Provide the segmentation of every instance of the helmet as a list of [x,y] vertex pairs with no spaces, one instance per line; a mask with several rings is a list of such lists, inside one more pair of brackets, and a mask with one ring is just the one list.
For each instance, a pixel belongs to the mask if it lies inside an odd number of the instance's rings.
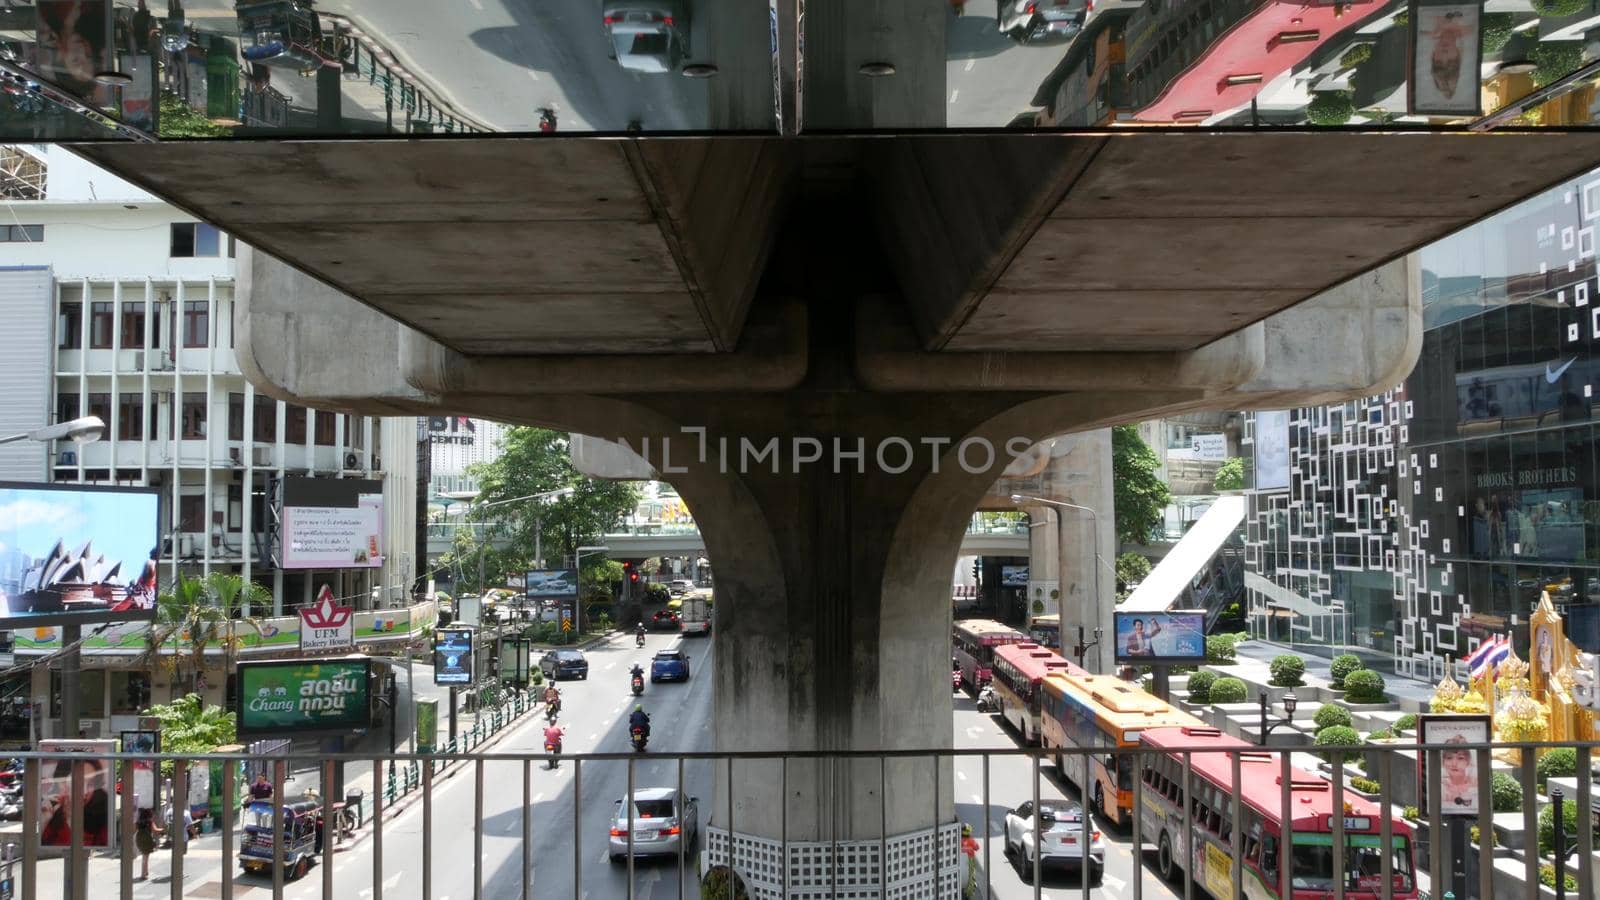
[[973,834],[971,824],[963,824],[962,829],[962,835],[965,837],[969,837]]
[[635,712],[643,712],[643,710],[642,705],[636,705],[635,710]]

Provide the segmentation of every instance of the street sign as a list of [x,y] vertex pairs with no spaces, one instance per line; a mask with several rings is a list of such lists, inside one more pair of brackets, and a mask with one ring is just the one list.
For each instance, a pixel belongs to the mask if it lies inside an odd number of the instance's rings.
[[325,584],[321,589],[317,603],[311,607],[300,609],[301,625],[299,635],[301,652],[349,649],[353,647],[353,607],[336,605],[333,601],[331,589]]
[[572,623],[570,619],[563,618],[561,627],[563,632],[568,632],[572,631]]

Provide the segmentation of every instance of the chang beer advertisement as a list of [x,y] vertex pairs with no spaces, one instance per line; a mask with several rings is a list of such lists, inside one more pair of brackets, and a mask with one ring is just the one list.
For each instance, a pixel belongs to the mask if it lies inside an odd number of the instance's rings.
[[347,734],[370,728],[372,716],[370,685],[371,660],[366,657],[353,656],[336,659],[272,661],[240,664],[237,719],[239,736],[282,736]]

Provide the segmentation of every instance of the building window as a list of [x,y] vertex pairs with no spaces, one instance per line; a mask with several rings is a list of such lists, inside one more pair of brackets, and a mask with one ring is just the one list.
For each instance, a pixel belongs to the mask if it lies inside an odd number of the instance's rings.
[[306,426],[307,410],[303,407],[293,404],[287,404],[285,411],[286,420],[285,422],[286,442],[294,444],[303,444],[307,441]]
[[202,348],[209,345],[209,313],[207,301],[185,301],[183,313],[183,346],[187,348]]
[[136,715],[142,712],[149,706],[151,697],[151,687],[150,676],[144,672],[120,670],[110,670],[112,715]]
[[315,444],[322,446],[331,446],[335,445],[336,423],[336,417],[334,413],[320,410],[315,413]]
[[206,532],[204,494],[182,495],[179,502],[179,531],[193,533]]
[[171,227],[171,245],[170,256],[175,258],[220,257],[222,248],[221,233],[215,226],[205,223],[174,223]]
[[228,486],[227,530],[231,533],[238,533],[242,526],[243,492],[243,484],[232,484]]
[[58,349],[81,349],[82,303],[74,302],[62,302],[58,319]]
[[113,342],[113,325],[114,321],[113,304],[109,302],[92,302],[90,306],[90,345],[92,349],[111,349]]
[[254,402],[253,417],[254,421],[253,432],[253,440],[259,442],[271,442],[276,441],[277,430],[276,425],[276,416],[277,404],[275,400],[261,395],[256,395]]
[[44,226],[39,224],[12,224],[0,226],[0,242],[20,242],[27,243],[44,241]]
[[228,409],[228,440],[242,441],[244,428],[244,395],[239,393],[230,393]]
[[80,396],[77,392],[69,393],[63,393],[57,394],[55,422],[59,423],[70,421],[79,417],[80,413]]
[[143,424],[143,404],[142,395],[138,393],[123,393],[119,395],[118,412],[118,439],[139,440],[143,438],[142,428]]
[[125,303],[122,308],[121,315],[121,346],[125,349],[142,349],[145,345],[145,334],[146,318],[143,303]]
[[185,439],[200,439],[206,437],[206,394],[202,392],[187,392],[183,394],[182,409],[182,427],[181,436]]
[[109,423],[111,419],[111,393],[88,393],[88,408],[87,415],[100,418],[103,423]]

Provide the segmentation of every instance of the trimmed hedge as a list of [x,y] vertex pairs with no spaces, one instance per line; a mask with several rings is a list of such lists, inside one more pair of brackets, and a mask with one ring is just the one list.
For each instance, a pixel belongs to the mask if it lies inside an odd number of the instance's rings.
[[[1547,805],[1541,810],[1538,820],[1538,841],[1541,855],[1549,855],[1553,853],[1554,845],[1554,805]],[[1576,834],[1578,825],[1578,804],[1566,801],[1563,805],[1563,818],[1568,835]],[[1571,847],[1571,840],[1567,845]]]
[[1554,777],[1561,778],[1570,777],[1576,774],[1577,759],[1575,748],[1563,747],[1547,751],[1536,763],[1536,785],[1541,792],[1546,791],[1548,779]]
[[1191,675],[1188,680],[1189,701],[1198,704],[1210,702],[1210,691],[1217,678],[1217,674],[1203,669]]
[[1273,658],[1270,664],[1271,678],[1271,685],[1285,687],[1297,687],[1303,685],[1303,676],[1305,672],[1305,662],[1303,658],[1290,654],[1282,654]]
[[1337,726],[1352,727],[1353,721],[1350,712],[1342,706],[1332,703],[1327,703],[1320,707],[1314,715],[1314,721],[1319,731],[1328,728]]
[[1381,791],[1381,786],[1379,782],[1370,778],[1360,777],[1350,778],[1350,786],[1356,790],[1366,794],[1379,794]]
[[1346,676],[1345,681],[1346,697],[1350,702],[1361,703],[1380,703],[1386,699],[1385,682],[1380,674],[1370,669],[1360,669]]
[[1345,678],[1351,673],[1363,668],[1360,658],[1353,654],[1341,654],[1334,657],[1330,665],[1330,671],[1332,686],[1336,688],[1343,688]]
[[1248,695],[1248,688],[1242,680],[1231,676],[1218,678],[1211,684],[1209,692],[1209,701],[1212,705],[1244,702]]
[[1307,117],[1311,124],[1323,126],[1337,126],[1347,124],[1356,112],[1352,93],[1347,91],[1323,91],[1316,93],[1307,108]]
[[1321,748],[1346,748],[1359,747],[1363,743],[1358,733],[1352,727],[1336,725],[1318,730],[1314,740],[1314,745]]
[[1231,664],[1236,658],[1235,640],[1233,635],[1213,635],[1206,637],[1205,659],[1207,663],[1216,664]]
[[1403,715],[1395,721],[1393,728],[1396,733],[1403,731],[1414,731],[1417,726],[1417,719],[1415,714],[1408,713]]
[[1494,772],[1492,778],[1492,806],[1494,812],[1515,812],[1521,809],[1523,795],[1521,787],[1518,781],[1507,772]]

